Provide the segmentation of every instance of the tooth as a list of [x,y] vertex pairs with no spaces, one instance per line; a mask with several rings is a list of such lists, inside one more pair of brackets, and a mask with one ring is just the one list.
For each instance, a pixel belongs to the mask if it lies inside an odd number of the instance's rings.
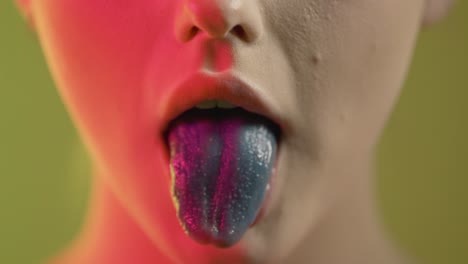
[[205,101],[197,105],[196,104],[196,108],[201,109],[211,109],[216,107],[217,103],[217,101],[215,100],[207,100],[209,101]]
[[235,108],[236,106],[229,103],[225,101],[218,101],[217,104],[218,108],[229,109]]

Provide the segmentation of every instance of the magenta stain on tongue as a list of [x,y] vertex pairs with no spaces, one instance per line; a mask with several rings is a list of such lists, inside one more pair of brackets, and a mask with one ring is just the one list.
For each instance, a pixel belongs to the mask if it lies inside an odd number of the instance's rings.
[[[223,203],[225,203],[227,198],[226,193],[232,193],[235,187],[230,176],[234,175],[235,171],[235,163],[233,162],[235,158],[235,153],[238,153],[236,148],[234,142],[227,140],[223,142],[223,144],[219,172],[218,178],[215,189],[215,193],[213,198],[214,210],[215,210],[214,215],[219,216],[220,219],[216,219],[218,223],[218,228],[220,233],[226,232],[229,227],[227,226],[226,221],[226,211],[222,211],[223,207]],[[236,127],[240,127],[241,125],[238,119],[232,122],[227,124],[221,128],[222,130],[221,134],[226,138],[235,138],[235,131],[237,131]]]
[[175,122],[169,130],[168,139],[171,151],[171,171],[173,175],[173,194],[180,221],[187,234],[200,243],[212,243],[218,246],[229,246],[235,243],[240,239],[255,219],[261,206],[265,194],[265,190],[270,178],[276,151],[276,139],[274,133],[270,128],[270,123],[261,117],[242,114],[242,111],[231,111],[218,115],[207,115],[207,111],[197,110],[189,114],[184,115]]

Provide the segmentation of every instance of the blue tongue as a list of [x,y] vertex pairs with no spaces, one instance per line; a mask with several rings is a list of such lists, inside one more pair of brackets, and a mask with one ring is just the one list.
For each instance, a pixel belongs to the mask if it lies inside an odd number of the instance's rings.
[[171,124],[168,134],[168,138],[171,155],[171,170],[173,177],[173,194],[179,220],[187,234],[201,244],[211,243],[221,247],[228,247],[239,241],[250,226],[255,220],[260,210],[272,172],[276,155],[277,143],[274,124],[264,118],[239,109],[231,110],[218,110],[192,110],[185,113]]

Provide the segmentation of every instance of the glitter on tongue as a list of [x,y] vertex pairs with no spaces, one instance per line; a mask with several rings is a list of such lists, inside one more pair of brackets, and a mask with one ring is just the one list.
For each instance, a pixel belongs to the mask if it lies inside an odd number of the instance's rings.
[[230,246],[238,242],[255,219],[260,208],[265,195],[265,190],[270,178],[276,153],[276,138],[270,122],[261,117],[251,114],[239,114],[239,110],[223,112],[223,114],[211,115],[206,111],[195,110],[190,113],[186,113],[173,124],[169,131],[168,137],[171,154],[171,170],[173,178],[173,194],[178,216],[182,226],[190,237],[203,244],[212,243],[221,247]]

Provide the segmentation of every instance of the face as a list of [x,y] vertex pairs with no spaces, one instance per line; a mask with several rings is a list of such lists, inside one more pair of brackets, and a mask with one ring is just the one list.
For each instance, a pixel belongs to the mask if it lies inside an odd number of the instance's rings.
[[[32,2],[30,7],[36,29],[61,95],[95,161],[96,168],[137,222],[164,253],[184,263],[195,263],[226,256],[241,256],[260,259],[277,259],[288,255],[314,227],[318,221],[341,195],[346,193],[359,176],[349,172],[357,170],[354,166],[369,158],[402,84],[424,8],[423,0],[406,1],[338,0],[238,0],[234,1],[186,0],[141,0],[137,1],[73,0],[42,0]],[[164,134],[169,121],[188,108],[207,99],[225,100],[265,116],[277,124],[281,129],[271,185],[267,198],[263,217],[245,233],[236,245],[228,249],[200,245],[188,237],[180,226],[171,194],[170,152]],[[223,93],[214,83],[236,79]]]

